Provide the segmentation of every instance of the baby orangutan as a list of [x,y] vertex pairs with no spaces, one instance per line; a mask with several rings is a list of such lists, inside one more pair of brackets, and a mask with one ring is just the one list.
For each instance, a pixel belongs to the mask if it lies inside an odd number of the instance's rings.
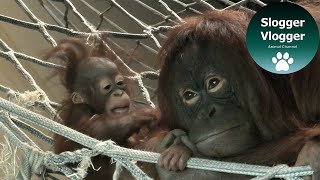
[[[136,110],[133,109],[129,95],[127,84],[124,77],[119,71],[117,67],[114,63],[107,59],[105,55],[97,53],[100,51],[90,49],[80,39],[72,38],[68,38],[59,42],[57,46],[49,52],[46,58],[57,58],[66,61],[66,68],[61,74],[63,83],[68,92],[61,109],[58,115],[63,119],[64,125],[90,136],[99,140],[112,140],[121,146],[130,147],[135,146],[127,140],[138,131],[143,127],[149,127],[155,124],[157,118],[155,112],[152,108],[147,108]],[[114,171],[114,166],[107,157],[97,156],[92,161],[95,168],[101,167],[99,171],[89,170],[86,179],[111,179]],[[81,145],[56,134],[54,147],[55,153],[60,153],[66,151],[73,151],[82,147]]]

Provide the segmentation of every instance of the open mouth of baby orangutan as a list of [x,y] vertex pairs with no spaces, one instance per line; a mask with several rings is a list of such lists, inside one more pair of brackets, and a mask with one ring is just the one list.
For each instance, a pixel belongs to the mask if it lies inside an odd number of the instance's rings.
[[128,113],[130,109],[130,100],[128,99],[123,99],[119,101],[114,104],[111,108],[111,110],[112,114],[117,115],[123,115]]

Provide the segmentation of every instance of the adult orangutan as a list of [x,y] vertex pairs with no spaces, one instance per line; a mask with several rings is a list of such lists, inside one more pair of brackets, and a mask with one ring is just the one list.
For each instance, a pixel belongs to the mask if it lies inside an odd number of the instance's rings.
[[[320,121],[320,100],[319,102],[320,96],[319,92],[320,86],[320,78],[319,74],[320,64],[320,52],[319,47],[317,52],[311,63],[301,70],[294,74],[290,75],[290,79],[293,91],[296,101],[296,103],[302,116],[302,119],[312,124],[316,123]],[[320,1],[318,0],[312,1],[303,1],[299,3],[308,10],[317,22],[319,31],[320,31],[320,10],[319,12],[320,5]],[[309,93],[303,93],[307,91]]]
[[[250,177],[191,169],[185,169],[187,160],[192,156],[210,159],[272,166],[277,164],[300,165],[310,164],[315,171],[312,179],[320,179],[319,169],[320,147],[318,138],[320,134],[320,129],[314,126],[319,121],[320,109],[320,74],[319,51],[310,65],[301,71],[290,75],[278,75],[267,72],[255,64],[247,50],[245,40],[247,26],[251,17],[246,13],[238,11],[211,11],[202,15],[185,19],[185,23],[171,30],[159,54],[159,59],[162,64],[158,87],[158,97],[161,114],[161,124],[170,129],[179,129],[171,132],[164,140],[160,148],[162,152],[159,162],[158,172],[161,179],[246,179]],[[308,10],[316,17],[319,24],[319,6],[315,3],[307,6]]]

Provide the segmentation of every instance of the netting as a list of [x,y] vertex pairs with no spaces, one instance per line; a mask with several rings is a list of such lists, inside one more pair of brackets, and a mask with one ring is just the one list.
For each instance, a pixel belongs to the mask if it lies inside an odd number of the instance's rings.
[[[31,21],[27,21],[0,14],[0,22],[13,25],[17,28],[38,31],[51,46],[56,46],[56,34],[69,36],[80,35],[91,37],[108,37],[108,41],[104,41],[104,46],[109,50],[117,54],[116,62],[125,68],[127,75],[137,86],[138,92],[134,101],[138,105],[147,105],[155,107],[156,102],[155,93],[158,71],[155,67],[155,57],[162,43],[166,39],[165,32],[183,22],[184,17],[200,14],[207,10],[241,9],[246,11],[255,12],[248,7],[257,8],[266,5],[258,0],[242,0],[236,3],[228,0],[159,0],[155,1],[141,0],[108,0],[104,1],[94,0],[37,0],[37,7],[30,8],[24,0],[16,0],[15,2]],[[0,90],[8,99],[0,98],[0,127],[7,137],[6,145],[1,148],[0,169],[5,172],[4,179],[30,179],[33,173],[38,173],[54,178],[43,170],[49,169],[55,172],[61,172],[71,179],[80,179],[85,177],[87,168],[91,166],[90,158],[97,155],[103,155],[111,157],[117,164],[114,180],[118,177],[121,166],[126,168],[135,177],[139,179],[151,179],[133,162],[138,161],[156,163],[159,156],[157,153],[127,149],[116,145],[111,141],[102,142],[66,127],[52,120],[56,114],[56,110],[60,105],[52,100],[26,69],[20,61],[28,61],[46,68],[59,69],[65,66],[45,61],[24,53],[16,51],[0,38],[0,56],[12,63],[20,74],[30,86],[30,90],[21,93],[14,89],[0,84]],[[233,173],[254,176],[259,176],[255,179],[266,179],[274,177],[289,179],[298,179],[302,176],[311,175],[312,171],[309,166],[301,167],[288,167],[284,165],[269,167],[224,162],[194,158],[190,158],[186,167],[229,173]],[[66,152],[56,155],[39,147],[25,132],[26,131],[50,145],[54,142],[49,136],[37,129],[33,125],[37,126],[66,137],[88,148],[70,152]],[[40,8],[48,14],[52,19],[54,23],[45,22],[35,12]],[[10,144],[22,151],[19,173],[16,173],[16,149],[12,148]],[[78,169],[71,169],[65,164],[80,162]]]

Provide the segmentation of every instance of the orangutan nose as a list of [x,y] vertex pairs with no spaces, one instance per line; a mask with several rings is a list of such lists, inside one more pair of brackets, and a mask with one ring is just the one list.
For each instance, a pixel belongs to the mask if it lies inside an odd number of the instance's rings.
[[124,93],[124,91],[119,89],[115,91],[114,91],[113,95],[117,97],[121,97]]
[[213,107],[212,106],[209,110],[208,116],[210,117],[208,118],[212,118],[214,115],[216,111],[217,110]]

